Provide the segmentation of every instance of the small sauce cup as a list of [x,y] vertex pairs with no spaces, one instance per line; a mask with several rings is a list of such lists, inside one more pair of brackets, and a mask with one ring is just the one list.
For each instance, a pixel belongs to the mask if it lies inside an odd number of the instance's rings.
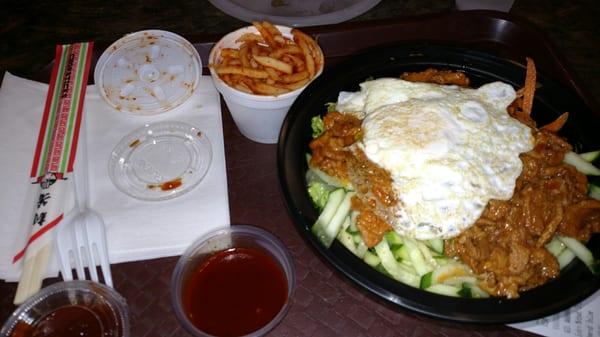
[[172,279],[172,305],[181,324],[190,334],[197,337],[216,336],[262,336],[271,330],[280,322],[287,312],[295,284],[295,272],[290,254],[281,241],[273,235],[258,227],[243,225],[234,225],[230,227],[216,230],[201,237],[191,244],[178,261]]
[[7,320],[0,331],[0,337],[21,337],[28,336],[61,337],[81,336],[94,337],[129,337],[129,316],[128,309],[125,299],[113,289],[102,284],[90,281],[79,280],[56,283],[44,288],[21,305],[15,311]]

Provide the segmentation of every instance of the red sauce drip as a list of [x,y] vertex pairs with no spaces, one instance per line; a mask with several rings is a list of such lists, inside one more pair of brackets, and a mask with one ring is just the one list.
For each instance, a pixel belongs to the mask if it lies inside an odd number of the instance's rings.
[[165,182],[160,185],[161,190],[165,191],[174,189],[182,185],[182,179],[180,178],[178,178],[173,180]]
[[184,285],[182,300],[184,309],[189,320],[199,329],[210,334],[218,336],[241,336],[257,330],[265,325],[275,317],[287,300],[288,287],[284,272],[274,259],[260,250],[249,248],[232,248],[215,254],[202,263],[192,272],[190,277]]
[[171,190],[177,188],[182,185],[182,178],[180,177],[163,183],[159,185],[149,184],[147,187],[150,189],[159,188],[163,191],[166,191]]
[[81,306],[65,306],[49,313],[35,321],[33,325],[29,325],[23,322],[19,322],[12,333],[10,337],[101,337],[103,334],[103,329],[98,317],[90,310]]

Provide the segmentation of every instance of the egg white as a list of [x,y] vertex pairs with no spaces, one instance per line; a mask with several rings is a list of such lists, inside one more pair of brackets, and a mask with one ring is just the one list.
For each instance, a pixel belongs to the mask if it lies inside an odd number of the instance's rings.
[[363,139],[355,145],[363,150],[369,159],[390,172],[393,182],[393,188],[400,201],[392,210],[393,217],[387,219],[398,233],[419,239],[448,238],[455,236],[473,224],[480,216],[490,199],[507,200],[512,196],[517,178],[523,169],[519,154],[533,149],[533,137],[529,128],[508,115],[506,108],[517,97],[514,89],[508,84],[497,82],[487,84],[477,89],[463,88],[455,86],[411,82],[390,78],[362,82],[360,92],[341,92],[338,98],[337,111],[353,114],[362,119]]

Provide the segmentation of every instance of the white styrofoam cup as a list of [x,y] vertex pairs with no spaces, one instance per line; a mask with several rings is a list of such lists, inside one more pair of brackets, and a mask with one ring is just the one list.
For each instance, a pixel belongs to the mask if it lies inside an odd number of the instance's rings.
[[[277,143],[279,132],[283,121],[289,109],[297,97],[310,82],[298,89],[281,95],[274,96],[249,94],[236,89],[221,80],[214,70],[210,68],[212,79],[216,88],[222,95],[236,125],[241,133],[246,137],[256,142],[269,144]],[[213,46],[209,56],[209,64],[218,64],[221,48],[238,48],[241,44],[234,41],[246,33],[259,33],[254,26],[248,26],[227,34]],[[291,27],[276,25],[284,36],[292,38]],[[323,68],[322,64],[315,77],[321,74]]]

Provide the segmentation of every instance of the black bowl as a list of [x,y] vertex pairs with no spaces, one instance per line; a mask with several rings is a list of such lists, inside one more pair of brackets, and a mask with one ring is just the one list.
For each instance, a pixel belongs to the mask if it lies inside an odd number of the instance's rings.
[[[562,271],[560,276],[544,285],[521,294],[519,298],[510,300],[502,298],[476,299],[454,298],[429,293],[400,283],[374,270],[336,241],[329,249],[324,248],[310,232],[310,228],[318,216],[306,191],[305,173],[307,169],[305,154],[309,151],[308,144],[311,139],[310,118],[318,114],[325,115],[325,102],[335,102],[340,91],[359,91],[358,84],[369,78],[396,77],[406,71],[418,71],[430,67],[463,71],[470,77],[473,88],[494,81],[502,81],[520,89],[524,81],[525,68],[523,64],[478,51],[446,46],[426,44],[396,46],[373,50],[357,55],[325,72],[305,89],[292,106],[283,124],[278,143],[278,170],[280,182],[288,210],[299,232],[333,267],[374,294],[402,307],[434,317],[463,322],[484,323],[507,323],[531,320],[556,313],[573,305],[594,293],[600,286],[600,277],[592,275],[585,265],[578,260],[574,261]],[[554,80],[538,72],[539,87],[535,96],[533,116],[540,126],[550,122],[565,111],[570,111],[570,117],[562,132],[578,152],[600,148],[600,137],[597,136],[600,116],[589,109],[580,98]],[[600,237],[596,234],[588,244],[595,256],[600,256]]]

